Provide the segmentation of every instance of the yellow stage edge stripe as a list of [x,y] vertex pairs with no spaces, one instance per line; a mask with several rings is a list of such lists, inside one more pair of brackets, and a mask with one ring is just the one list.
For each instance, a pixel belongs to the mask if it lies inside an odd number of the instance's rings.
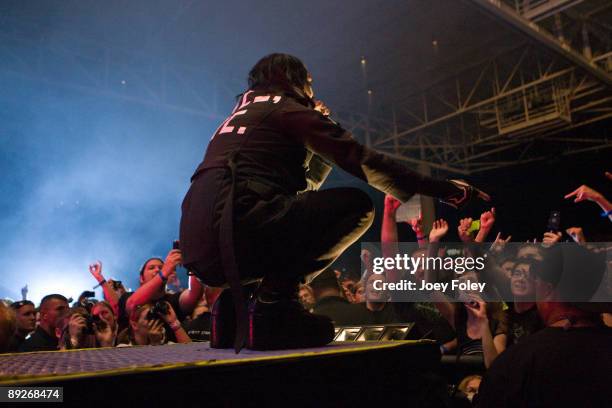
[[[45,382],[61,380],[67,380],[115,375],[137,374],[143,372],[172,370],[178,368],[188,368],[225,365],[229,366],[267,361],[289,360],[307,357],[341,354],[354,353],[405,346],[409,344],[418,345],[435,344],[435,341],[429,340],[404,340],[385,343],[373,342],[369,345],[365,347],[357,347],[343,348],[335,350],[328,350],[292,353],[283,355],[235,359],[217,360],[214,359],[180,363],[174,363],[159,365],[146,365],[134,367],[125,367],[116,369],[68,374],[62,374],[42,376],[31,375],[23,376],[14,376],[11,380],[0,378],[0,385],[36,384]],[[66,350],[57,352],[71,352],[90,349],[80,349],[78,350]],[[22,355],[32,353],[11,353]],[[355,344],[353,341],[349,344]],[[362,342],[366,344],[371,342]]]

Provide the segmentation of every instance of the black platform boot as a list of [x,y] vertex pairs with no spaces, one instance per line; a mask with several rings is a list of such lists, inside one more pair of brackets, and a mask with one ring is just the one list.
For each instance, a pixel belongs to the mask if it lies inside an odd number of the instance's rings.
[[[210,348],[234,348],[234,341],[236,334],[236,319],[235,308],[232,294],[230,289],[224,289],[211,308],[211,327]],[[249,301],[258,286],[258,282],[254,282],[243,287],[245,300]]]
[[249,303],[249,334],[247,344],[247,349],[258,350],[267,350],[316,347],[324,346],[332,341],[334,336],[334,327],[331,319],[325,316],[313,314],[304,309],[297,297],[297,284],[295,289],[285,293],[272,291],[261,288]]

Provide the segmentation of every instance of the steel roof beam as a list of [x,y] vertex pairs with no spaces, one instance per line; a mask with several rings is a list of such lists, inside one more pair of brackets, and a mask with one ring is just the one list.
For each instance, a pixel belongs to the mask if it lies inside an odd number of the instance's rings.
[[507,24],[543,45],[552,51],[571,61],[572,63],[588,72],[607,86],[612,88],[612,76],[607,73],[592,63],[580,54],[570,48],[568,45],[561,42],[545,30],[541,28],[535,23],[528,20],[521,16],[512,9],[499,0],[470,0],[470,1],[494,16],[502,20]]

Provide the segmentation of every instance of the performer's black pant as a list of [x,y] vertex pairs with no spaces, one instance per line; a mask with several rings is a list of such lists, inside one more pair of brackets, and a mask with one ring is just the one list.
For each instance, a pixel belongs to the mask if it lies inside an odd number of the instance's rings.
[[[365,192],[354,188],[337,188],[320,191],[311,191],[295,195],[287,195],[268,185],[253,181],[245,181],[238,179],[234,199],[234,243],[241,280],[246,281],[263,278],[267,285],[281,290],[293,287],[303,278],[321,271],[330,265],[349,246],[353,243],[371,226],[374,216],[373,202]],[[221,265],[218,242],[221,214],[229,187],[227,171],[220,169],[210,169],[194,181],[183,205],[183,215],[181,231],[181,241],[184,229],[199,228],[194,233],[203,233],[200,260],[186,266],[200,277],[203,282],[212,286],[223,286],[226,282]],[[197,224],[185,227],[191,220]]]

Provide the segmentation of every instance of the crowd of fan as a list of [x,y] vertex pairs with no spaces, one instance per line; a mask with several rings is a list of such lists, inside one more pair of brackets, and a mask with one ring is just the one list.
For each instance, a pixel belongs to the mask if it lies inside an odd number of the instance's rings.
[[[562,239],[562,231],[545,231],[540,243],[525,244],[511,257],[498,260],[504,286],[513,302],[487,303],[480,299],[465,303],[450,302],[441,294],[432,293],[430,301],[412,303],[390,302],[384,292],[372,290],[372,280],[381,276],[368,272],[372,254],[362,249],[361,258],[366,271],[344,271],[328,268],[308,283],[300,285],[298,297],[303,306],[313,312],[330,316],[338,326],[388,324],[415,321],[413,337],[437,340],[442,354],[482,355],[485,367],[489,369],[488,392],[482,398],[490,402],[495,400],[495,394],[504,394],[511,376],[523,362],[533,371],[535,358],[532,354],[544,347],[566,347],[560,354],[589,350],[599,351],[600,339],[610,341],[611,314],[585,310],[569,303],[555,301],[541,307],[533,299],[537,277],[530,271],[534,262],[541,261],[545,250]],[[151,258],[144,263],[139,273],[140,286],[135,292],[127,292],[120,282],[104,278],[100,261],[90,266],[90,273],[103,290],[105,300],[97,301],[86,292],[70,306],[70,300],[60,294],[48,294],[36,305],[30,300],[0,303],[0,352],[27,352],[102,347],[120,347],[206,341],[210,335],[210,307],[221,291],[217,288],[205,287],[193,276],[189,276],[189,289],[173,292],[167,290],[167,281],[172,281],[181,262],[181,251],[173,248],[165,259]],[[427,237],[420,219],[409,221],[420,247],[411,255],[439,253],[442,239],[450,228],[445,219],[435,220]],[[385,199],[381,241],[385,257],[399,250],[391,245],[398,242],[395,213],[400,203],[388,195]],[[495,222],[496,213],[493,208],[480,216],[480,228],[476,233],[470,232],[471,218],[462,219],[457,227],[459,238],[465,242],[485,242]],[[603,195],[585,185],[565,196],[576,201],[594,201],[604,210],[603,216],[612,219],[612,206]],[[587,333],[577,332],[591,346],[562,338],[566,334],[549,329],[566,320],[563,324],[602,329]],[[458,384],[457,390],[471,400],[478,392],[481,375],[469,375]],[[579,372],[595,370],[602,365],[586,360],[575,364],[560,361],[555,364],[569,364]],[[585,247],[586,239],[580,227],[573,227],[564,231],[580,246]],[[495,247],[502,247],[510,238],[503,239],[499,233],[495,239]],[[611,367],[608,349],[605,364]],[[386,280],[395,279],[391,273],[386,273]],[[420,279],[427,279],[425,271],[421,271]]]
[[60,350],[97,347],[122,347],[136,345],[158,345],[172,343],[186,343],[196,340],[207,340],[210,333],[210,317],[208,305],[213,303],[219,289],[204,288],[196,278],[189,276],[189,289],[174,292],[167,290],[166,282],[175,278],[176,270],[181,261],[180,249],[172,249],[164,260],[157,258],[147,259],[140,271],[140,286],[135,292],[127,292],[121,282],[104,279],[101,262],[90,265],[89,269],[93,277],[103,289],[104,300],[98,301],[93,298],[94,293],[86,291],[70,306],[71,300],[60,294],[49,294],[42,298],[37,308],[31,300],[23,300],[6,305],[0,309],[4,315],[2,333],[15,333],[0,339],[0,350],[11,352],[26,352]]

